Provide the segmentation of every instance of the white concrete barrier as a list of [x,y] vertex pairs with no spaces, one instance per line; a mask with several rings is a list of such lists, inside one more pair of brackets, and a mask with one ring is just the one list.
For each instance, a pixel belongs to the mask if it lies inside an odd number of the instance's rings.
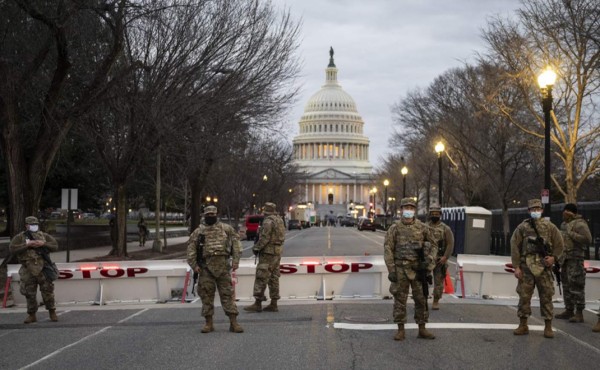
[[[194,299],[192,279],[188,277],[186,286],[186,273],[190,270],[185,260],[167,260],[163,261],[129,261],[56,263],[61,275],[55,283],[55,295],[57,304],[73,304],[80,303],[101,304],[125,302],[156,302],[172,300],[181,300],[184,291],[186,300]],[[371,257],[320,257],[282,258],[281,265],[280,294],[283,299],[325,299],[359,297],[382,297],[388,295],[389,285],[387,278],[387,270],[381,256]],[[251,301],[255,274],[254,259],[245,259],[240,261],[240,266],[235,275],[236,298]],[[8,276],[12,278],[11,285],[13,293],[14,304],[25,305],[25,299],[19,292],[19,265],[8,265]]]
[[[510,257],[502,256],[478,255],[470,255],[460,254],[456,257],[458,266],[462,266],[464,279],[458,286],[464,285],[464,297],[481,298],[484,296],[492,298],[518,298],[516,291],[517,281],[513,274],[514,270],[511,261]],[[594,300],[600,298],[600,261],[585,261],[586,271],[586,298]],[[559,292],[558,288],[555,283],[555,292],[554,299],[562,298]],[[457,291],[457,295],[462,296],[463,292]],[[533,295],[537,298],[537,289]]]

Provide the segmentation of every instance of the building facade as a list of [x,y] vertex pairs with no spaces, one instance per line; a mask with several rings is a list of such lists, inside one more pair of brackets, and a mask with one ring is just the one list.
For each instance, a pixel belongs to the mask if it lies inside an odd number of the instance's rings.
[[325,84],[307,102],[302,116],[299,122],[299,133],[293,140],[295,162],[299,168],[299,181],[296,198],[302,209],[310,209],[318,219],[351,215],[355,217],[367,215],[370,207],[379,202],[378,194],[372,192],[372,167],[369,161],[369,140],[364,134],[364,123],[351,96],[343,90],[337,79],[338,70],[334,62],[334,51],[330,48],[330,60],[325,72]]

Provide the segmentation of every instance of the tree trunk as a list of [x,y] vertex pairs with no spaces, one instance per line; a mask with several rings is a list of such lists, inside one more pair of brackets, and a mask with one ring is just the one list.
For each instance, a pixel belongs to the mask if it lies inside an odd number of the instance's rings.
[[127,213],[126,191],[126,187],[124,182],[120,181],[117,186],[117,223],[118,227],[117,256],[122,257],[128,257],[127,244]]
[[158,148],[156,170],[156,183],[155,206],[155,238],[151,249],[155,252],[162,252],[163,248],[162,243],[160,239],[160,213],[161,191],[161,160],[160,145]]

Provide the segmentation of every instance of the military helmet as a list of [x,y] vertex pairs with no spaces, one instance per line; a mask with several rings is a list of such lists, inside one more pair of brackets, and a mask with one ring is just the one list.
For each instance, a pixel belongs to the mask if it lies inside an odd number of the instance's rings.
[[33,216],[28,216],[27,218],[26,216],[25,223],[28,224],[39,224],[39,219]]
[[429,210],[430,214],[432,212],[441,212],[441,208],[440,206],[436,204],[431,204]]
[[415,208],[417,207],[414,198],[408,197],[402,199],[400,205],[401,207],[409,205],[415,207]]
[[276,213],[276,204],[275,204],[271,202],[266,202],[264,205],[264,213],[267,214],[272,214]]
[[532,199],[528,201],[528,207],[529,209],[534,208],[543,208],[542,203],[540,199]]
[[204,210],[204,215],[211,214],[217,214],[217,207],[212,205],[208,206],[206,206]]

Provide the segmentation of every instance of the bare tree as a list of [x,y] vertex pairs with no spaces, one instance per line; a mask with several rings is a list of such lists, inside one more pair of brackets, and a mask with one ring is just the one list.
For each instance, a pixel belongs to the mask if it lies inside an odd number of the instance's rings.
[[544,119],[541,111],[539,90],[535,84],[536,78],[547,65],[554,67],[559,77],[554,89],[555,101],[552,117],[551,139],[553,155],[559,161],[553,161],[552,181],[567,202],[575,202],[580,188],[587,178],[599,172],[600,150],[600,128],[596,106],[600,84],[600,46],[597,41],[600,33],[600,3],[593,0],[574,0],[570,1],[556,0],[526,0],[517,14],[519,18],[514,21],[498,18],[492,20],[483,34],[490,46],[490,52],[487,58],[505,70],[503,77],[519,90],[522,101],[536,120],[531,120],[512,110],[510,106],[498,104],[499,110],[523,132],[535,138],[543,138]]

